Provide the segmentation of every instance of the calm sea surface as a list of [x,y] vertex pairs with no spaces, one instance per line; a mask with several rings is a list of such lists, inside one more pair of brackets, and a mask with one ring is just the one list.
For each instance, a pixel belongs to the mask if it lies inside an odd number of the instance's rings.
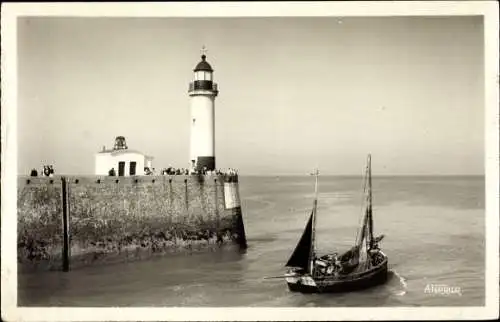
[[[371,306],[470,306],[484,305],[485,280],[484,275],[485,248],[484,235],[485,226],[484,177],[374,177],[374,219],[375,233],[387,235],[380,245],[389,257],[390,276],[385,285],[354,293],[309,295],[289,292],[284,280],[264,280],[263,277],[284,274],[284,265],[299,239],[308,218],[313,201],[314,177],[240,177],[240,188],[244,220],[249,247],[245,254],[227,250],[209,253],[156,258],[146,261],[84,268],[68,272],[49,272],[19,275],[18,306],[91,306],[95,307],[118,306],[296,306],[300,307]],[[320,177],[320,187],[317,230],[319,252],[342,251],[353,245],[362,212],[362,179],[358,177]],[[425,293],[426,286],[432,284],[460,288],[461,294],[444,295]]]

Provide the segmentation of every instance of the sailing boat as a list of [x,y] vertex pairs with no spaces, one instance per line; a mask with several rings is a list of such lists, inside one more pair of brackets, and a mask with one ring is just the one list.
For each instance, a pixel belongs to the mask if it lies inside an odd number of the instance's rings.
[[357,290],[366,288],[384,283],[387,278],[388,257],[379,249],[379,243],[384,236],[374,237],[373,233],[372,192],[371,169],[371,154],[368,158],[364,179],[364,190],[366,194],[366,201],[361,228],[359,229],[355,244],[351,249],[340,255],[335,253],[317,257],[315,246],[315,236],[318,196],[318,171],[316,171],[315,197],[311,214],[301,238],[294,251],[286,264],[289,269],[284,277],[290,290],[305,293],[342,292]]

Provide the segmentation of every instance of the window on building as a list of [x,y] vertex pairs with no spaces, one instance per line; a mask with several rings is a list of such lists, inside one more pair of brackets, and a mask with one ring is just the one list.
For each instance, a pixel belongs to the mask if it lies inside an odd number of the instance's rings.
[[137,163],[132,161],[133,162],[130,162],[129,174],[132,176],[132,175],[136,175],[136,167]]
[[124,176],[125,172],[125,162],[119,162],[118,165],[118,176]]
[[212,79],[212,73],[208,71],[197,71],[195,74],[195,80],[198,81],[211,81]]

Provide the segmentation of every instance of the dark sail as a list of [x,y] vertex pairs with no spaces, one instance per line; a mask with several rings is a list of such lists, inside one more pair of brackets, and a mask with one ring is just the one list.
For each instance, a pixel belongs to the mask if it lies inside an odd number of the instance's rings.
[[310,255],[312,239],[313,213],[311,213],[309,220],[300,240],[295,249],[293,253],[285,266],[292,267],[299,267],[307,270],[310,262]]

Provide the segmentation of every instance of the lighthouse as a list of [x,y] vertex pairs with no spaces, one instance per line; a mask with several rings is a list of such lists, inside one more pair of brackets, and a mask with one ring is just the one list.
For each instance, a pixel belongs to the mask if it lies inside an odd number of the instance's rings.
[[215,99],[218,94],[217,84],[213,80],[213,69],[206,59],[206,51],[204,46],[202,50],[201,60],[194,69],[194,79],[189,85],[191,121],[190,162],[191,171],[202,170],[215,170],[215,114],[214,105]]

